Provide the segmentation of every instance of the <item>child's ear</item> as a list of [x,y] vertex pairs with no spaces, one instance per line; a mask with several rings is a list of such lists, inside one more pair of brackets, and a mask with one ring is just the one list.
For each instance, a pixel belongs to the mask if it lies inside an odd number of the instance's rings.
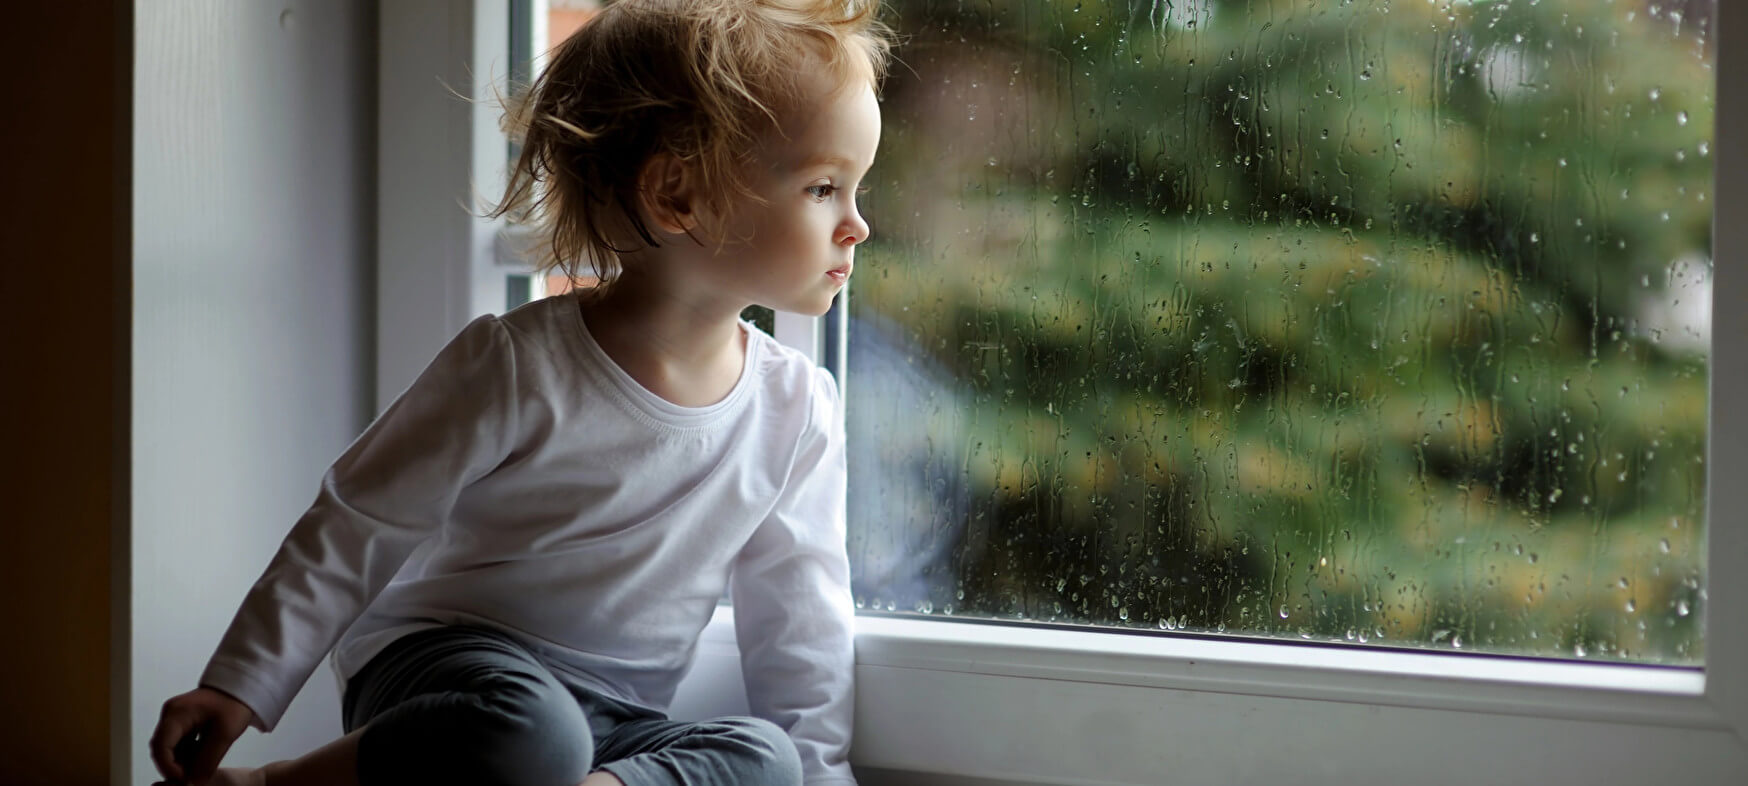
[[682,160],[670,153],[663,152],[652,156],[645,164],[639,176],[641,209],[656,228],[670,234],[687,233],[697,225],[696,204],[696,190],[690,169]]

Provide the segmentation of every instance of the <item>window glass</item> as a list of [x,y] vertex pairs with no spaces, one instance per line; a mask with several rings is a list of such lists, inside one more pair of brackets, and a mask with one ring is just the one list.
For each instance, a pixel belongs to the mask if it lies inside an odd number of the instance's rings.
[[[577,31],[604,6],[599,0],[512,0],[509,4],[509,37],[507,49],[512,69],[508,76],[507,90],[513,95],[520,96],[545,65],[548,53]],[[567,292],[577,287],[592,286],[596,281],[591,277],[574,280],[562,274],[535,276],[523,271],[506,273],[506,310],[540,298]],[[518,255],[534,256],[536,243],[522,230],[511,222],[509,247]],[[513,166],[522,149],[514,138],[506,143],[506,168]]]
[[863,208],[874,230],[853,280],[846,389],[851,445],[851,545],[857,604],[867,611],[1684,665],[1702,662],[1713,103],[1712,3],[1615,0],[1220,2],[886,0],[904,42],[884,92],[885,135]]

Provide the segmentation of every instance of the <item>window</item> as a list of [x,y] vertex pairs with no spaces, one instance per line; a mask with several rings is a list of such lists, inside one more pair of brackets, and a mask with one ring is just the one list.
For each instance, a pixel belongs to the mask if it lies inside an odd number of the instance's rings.
[[1703,661],[1706,400],[1712,196],[1713,35],[1710,2],[1553,2],[1240,4],[1194,0],[1154,7],[1123,2],[978,4],[893,0],[905,45],[885,96],[887,131],[867,213],[878,230],[864,252],[853,303],[849,363],[859,601],[879,611],[1655,663]]
[[[1711,314],[1712,353],[1696,352],[1706,320],[1681,313],[1709,286],[1724,305],[1748,296],[1748,275],[1726,263],[1748,245],[1748,168],[1722,143],[1745,132],[1748,84],[1736,80],[1746,27],[1698,2],[1020,3],[887,0],[891,18],[912,37],[886,97],[886,136],[866,208],[876,233],[851,288],[844,381],[853,431],[880,467],[881,525],[859,531],[858,763],[866,783],[951,782],[963,775],[1025,783],[1540,781],[1730,783],[1748,768],[1748,618],[1726,611],[1748,603],[1748,533],[1726,524],[1748,509],[1748,492],[1726,480],[1748,471],[1748,416],[1709,404],[1748,396],[1740,308]],[[436,72],[464,85],[467,64],[501,58],[506,2],[449,3],[446,29],[432,30],[432,10],[384,5],[383,277],[447,251],[420,238],[461,238],[445,279],[481,301],[442,311],[384,287],[382,377],[413,373],[467,315],[503,304],[473,273],[489,263],[491,240],[453,207],[487,157],[426,149],[418,172],[393,164],[432,123],[467,130],[446,144],[504,155],[491,119],[424,89]],[[1156,476],[1164,533],[1044,540],[1060,524],[1115,520],[1149,499],[1122,497],[1131,450],[1206,471],[1209,479]],[[1499,617],[1489,584],[1531,564],[1552,580],[1548,594]],[[884,411],[911,405],[929,427],[867,438]],[[1162,367],[1163,415],[1122,397]],[[733,679],[732,650],[708,646],[698,668],[709,679]],[[1627,502],[1610,501],[1603,459],[1639,479]],[[1157,555],[1184,593],[1136,590]],[[1354,524],[1388,519],[1411,529],[1394,547]],[[1514,439],[1529,443],[1522,463],[1484,473]],[[1555,257],[1596,264],[1535,284]],[[1004,498],[1003,471],[1050,494]],[[1527,155],[1508,148],[1542,132],[1567,140]],[[792,325],[793,343],[819,351],[821,326]],[[1579,99],[1553,97],[1556,74],[1588,84]],[[1354,596],[1312,567],[1366,577]],[[1374,389],[1410,389],[1406,415]],[[1339,414],[1355,454],[1323,427]],[[1116,550],[1103,575],[1081,557]],[[1385,631],[1358,646],[1367,612]],[[427,171],[452,158],[469,162],[461,173]],[[1657,445],[1628,439],[1648,421]],[[1193,560],[1161,548],[1182,537]],[[1411,78],[1437,96],[1409,96]],[[1316,355],[1319,337],[1344,351]],[[1302,476],[1312,492],[1284,494]]]

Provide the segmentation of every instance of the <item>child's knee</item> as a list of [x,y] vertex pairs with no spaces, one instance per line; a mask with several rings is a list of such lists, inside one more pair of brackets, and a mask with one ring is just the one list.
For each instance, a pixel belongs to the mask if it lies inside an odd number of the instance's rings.
[[457,769],[473,774],[468,780],[504,786],[574,786],[589,774],[593,757],[593,741],[584,713],[565,691],[549,691],[513,686],[505,690],[482,695],[467,703],[464,725],[478,738],[449,755],[467,760]]
[[791,738],[779,727],[765,720],[749,717],[739,717],[720,720],[729,730],[729,734],[756,754],[749,757],[753,771],[743,782],[783,786],[800,786],[802,782],[802,767],[799,754]]
[[[474,783],[495,786],[572,786],[588,776],[594,759],[594,741],[582,710],[565,690],[545,690],[543,685],[527,685],[518,681],[505,681],[502,686],[493,686],[484,692],[453,696],[443,720],[431,719],[451,726],[447,733],[433,736],[448,744],[432,744],[432,739],[408,739],[398,747],[403,756],[417,756],[425,761],[399,770],[404,774],[427,772],[441,783]],[[420,722],[406,729],[417,736]]]

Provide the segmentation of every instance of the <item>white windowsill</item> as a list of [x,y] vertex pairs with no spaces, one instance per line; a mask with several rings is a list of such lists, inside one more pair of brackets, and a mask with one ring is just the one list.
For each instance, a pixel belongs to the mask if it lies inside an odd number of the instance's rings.
[[[1055,629],[941,619],[858,616],[856,634],[856,665],[1119,686],[1238,694],[1593,721],[1639,723],[1681,728],[1728,729],[1730,725],[1704,699],[1704,673],[1699,669],[1380,649],[1376,647],[1204,639],[1191,634],[1161,635]],[[705,632],[700,646],[718,654],[734,653],[733,608],[722,605]]]
[[[1748,753],[1727,715],[1704,695],[1705,673],[1697,669],[1388,650],[1373,647],[1211,640],[1189,634],[1147,635],[1039,628],[938,619],[861,616],[857,618],[857,711],[853,760],[868,786],[931,784],[1107,784],[1292,782],[1310,784],[1397,782],[1424,767],[1466,767],[1418,782],[1497,782],[1642,783],[1647,773],[1676,771],[1684,784],[1736,783]],[[674,708],[679,718],[745,713],[731,608],[723,606],[703,633],[696,667]],[[1390,748],[1369,761],[1301,767],[1316,751],[1349,748],[1363,739]],[[1293,744],[1257,748],[1247,757],[1232,759],[1223,735],[1236,732],[1268,741],[1293,736]]]
[[1384,650],[1375,648],[1199,639],[1191,635],[1146,635],[1020,627],[941,620],[859,617],[857,632],[857,664],[1140,687],[1242,694],[1590,720],[1637,722],[1697,728],[1726,728],[1726,724],[1703,702],[1704,676],[1699,670]]

